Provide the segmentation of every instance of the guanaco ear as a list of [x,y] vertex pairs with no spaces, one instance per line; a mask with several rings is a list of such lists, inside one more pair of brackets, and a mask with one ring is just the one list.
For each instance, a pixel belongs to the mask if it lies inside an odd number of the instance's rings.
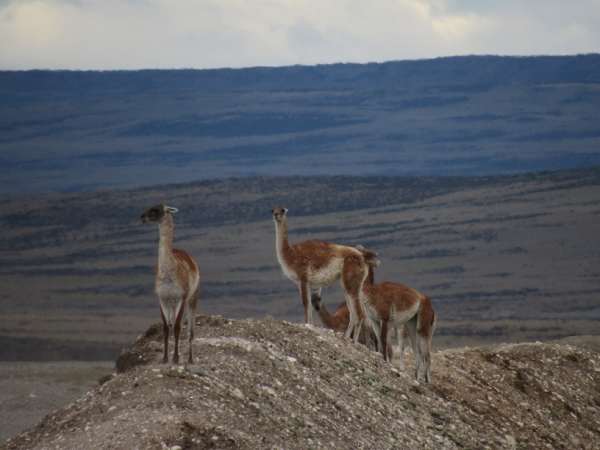
[[288,210],[287,208],[283,208],[284,214],[287,214]]
[[178,211],[178,209],[174,207],[169,206],[165,206],[165,211],[170,213],[173,214],[177,213]]

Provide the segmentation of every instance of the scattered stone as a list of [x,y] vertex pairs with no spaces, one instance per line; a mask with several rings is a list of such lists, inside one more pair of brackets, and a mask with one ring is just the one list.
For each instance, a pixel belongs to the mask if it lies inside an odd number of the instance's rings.
[[239,388],[234,388],[232,391],[232,395],[237,398],[241,400],[245,400],[245,397],[242,392]]
[[[195,365],[161,365],[161,327],[154,326],[121,354],[121,371],[77,401],[47,416],[40,425],[6,442],[6,450],[55,448],[144,449],[222,448],[233,449],[270,448],[300,449],[313,448],[380,448],[443,449],[466,448],[514,449],[571,448],[596,449],[600,438],[600,401],[598,396],[600,355],[575,347],[553,344],[512,344],[483,349],[470,348],[432,353],[433,383],[418,383],[413,379],[414,367],[407,354],[405,371],[383,362],[379,355],[334,333],[272,319],[239,321],[199,315],[194,344]],[[181,353],[186,355],[187,341],[182,341]]]

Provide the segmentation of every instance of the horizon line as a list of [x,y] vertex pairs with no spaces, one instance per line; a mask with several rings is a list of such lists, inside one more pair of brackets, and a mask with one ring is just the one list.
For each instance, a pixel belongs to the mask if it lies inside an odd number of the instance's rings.
[[0,73],[3,72],[130,72],[153,71],[226,71],[270,69],[278,69],[308,67],[323,67],[341,65],[355,66],[378,65],[397,63],[408,63],[432,61],[450,59],[473,58],[521,59],[528,58],[532,59],[537,58],[567,58],[600,56],[600,52],[585,52],[583,53],[555,54],[489,54],[485,53],[479,54],[462,54],[442,56],[418,58],[393,59],[389,60],[360,62],[343,61],[307,64],[300,63],[296,64],[272,65],[257,65],[238,67],[229,67],[225,66],[198,68],[199,67],[174,67],[164,68],[152,67],[126,68],[122,69],[118,68],[95,69],[81,68],[32,68],[20,69],[0,68]]

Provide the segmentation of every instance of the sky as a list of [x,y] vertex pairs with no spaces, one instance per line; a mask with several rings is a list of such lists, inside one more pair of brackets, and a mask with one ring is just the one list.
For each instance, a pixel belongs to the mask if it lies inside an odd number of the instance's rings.
[[552,55],[600,52],[600,0],[240,0],[0,0],[0,70],[19,69],[92,69],[197,68],[271,66],[344,62],[375,62],[472,54],[530,55]]

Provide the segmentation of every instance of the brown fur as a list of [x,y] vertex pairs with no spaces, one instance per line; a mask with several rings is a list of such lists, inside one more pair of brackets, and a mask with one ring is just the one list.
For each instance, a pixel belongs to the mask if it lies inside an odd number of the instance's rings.
[[345,332],[348,326],[349,320],[349,311],[345,302],[341,303],[336,309],[333,314],[329,312],[325,304],[321,304],[320,299],[315,300],[316,296],[313,294],[312,302],[322,321],[326,328],[331,329],[337,332]]
[[[321,297],[315,294],[311,298],[312,303],[326,328],[331,329],[337,332],[345,332],[349,323],[350,316],[347,304],[344,302],[338,305],[333,314],[329,312],[325,304],[321,302]],[[368,347],[377,350],[377,340],[371,329],[367,325],[363,325],[363,329],[359,338],[359,342]],[[388,345],[388,357],[391,361],[393,357],[392,345]]]
[[340,278],[346,294],[346,299],[349,304],[349,311],[355,311],[357,317],[353,319],[352,314],[346,334],[350,334],[350,328],[360,329],[358,325],[363,319],[364,315],[359,297],[361,284],[367,273],[367,268],[363,254],[355,248],[316,240],[308,240],[292,245],[288,242],[287,215],[286,208],[274,208],[272,212],[276,227],[276,251],[279,262],[285,275],[298,285],[304,310],[304,320],[308,324],[312,308],[309,302],[310,291],[318,290]]
[[179,362],[179,341],[182,316],[187,313],[189,337],[189,344],[188,363],[193,362],[192,349],[192,341],[194,336],[195,314],[198,298],[199,279],[200,275],[198,265],[188,253],[182,250],[172,248],[174,229],[174,224],[172,216],[178,209],[161,204],[148,209],[142,214],[141,219],[143,223],[157,223],[159,227],[159,263],[156,268],[155,289],[159,298],[164,337],[163,363],[168,361],[168,343],[170,330],[172,326],[175,340],[173,359],[174,364]]
[[333,257],[352,258],[358,258],[351,247],[338,245],[318,240],[308,240],[297,244],[284,246],[282,250],[286,263],[293,267],[299,278],[308,278],[308,273],[309,269],[317,271],[326,267]]
[[362,306],[360,303],[360,292],[366,276],[364,260],[355,255],[351,255],[345,259],[342,275],[342,282],[344,287],[347,292],[351,293],[351,296],[354,301],[354,307],[358,315],[360,321],[364,320],[364,314]]
[[173,255],[177,264],[176,272],[178,281],[184,288],[184,298],[188,298],[190,285],[189,281],[191,277],[199,273],[198,266],[190,255],[183,250],[177,249],[173,249]]
[[367,281],[363,288],[364,294],[370,299],[378,314],[381,320],[390,320],[390,314],[393,306],[399,311],[404,311],[409,309],[419,303],[423,297],[419,292],[405,285],[398,283],[385,282],[378,284],[371,284]]
[[417,331],[421,337],[426,337],[432,333],[432,329],[435,324],[435,312],[432,305],[430,298],[425,295],[421,301],[421,307],[419,311],[419,323],[420,325]]
[[389,323],[394,320],[402,320],[397,317],[393,317],[392,312],[405,319],[404,323],[410,336],[416,361],[416,372],[417,380],[424,371],[425,381],[430,381],[430,364],[431,342],[435,326],[436,317],[430,299],[413,288],[400,283],[385,282],[377,284],[373,284],[374,276],[374,267],[369,264],[369,274],[362,288],[363,297],[367,300],[381,322],[381,332],[382,354],[385,360],[387,356],[388,334],[388,325],[395,326],[399,323]]

